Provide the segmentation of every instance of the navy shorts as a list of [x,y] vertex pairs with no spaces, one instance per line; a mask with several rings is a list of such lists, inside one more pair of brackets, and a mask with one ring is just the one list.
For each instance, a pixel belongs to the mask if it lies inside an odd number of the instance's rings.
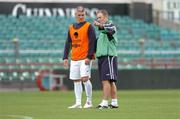
[[98,68],[99,72],[100,80],[107,80],[116,82],[117,78],[118,66],[117,61],[117,57],[115,56],[101,56],[103,57],[99,57],[98,60]]

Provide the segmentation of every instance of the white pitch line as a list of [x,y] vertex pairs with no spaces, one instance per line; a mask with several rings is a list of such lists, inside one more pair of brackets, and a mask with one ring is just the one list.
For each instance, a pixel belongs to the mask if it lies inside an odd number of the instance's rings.
[[27,119],[34,119],[31,117],[27,116],[15,115],[8,115],[6,116],[14,118]]

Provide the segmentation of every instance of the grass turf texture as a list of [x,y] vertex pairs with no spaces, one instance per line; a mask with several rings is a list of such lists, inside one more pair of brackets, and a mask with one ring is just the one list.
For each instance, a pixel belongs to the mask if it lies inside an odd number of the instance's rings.
[[[134,90],[136,91],[128,90],[123,91],[118,91],[119,103],[119,109],[107,109],[101,110],[93,108],[91,109],[68,109],[67,107],[74,103],[74,94],[72,91],[64,92],[6,92],[0,92],[0,119],[24,119],[19,117],[12,117],[8,115],[25,116],[32,117],[32,119],[178,119],[180,116],[180,90]],[[101,100],[102,92],[100,91],[93,91],[93,102],[94,106],[97,106]],[[85,93],[83,93],[83,105],[85,102]]]

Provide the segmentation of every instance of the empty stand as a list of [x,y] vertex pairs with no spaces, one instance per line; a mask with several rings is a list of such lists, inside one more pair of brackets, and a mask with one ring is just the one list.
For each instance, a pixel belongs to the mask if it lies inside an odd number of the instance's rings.
[[[62,63],[62,59],[64,44],[67,36],[68,26],[69,24],[74,22],[74,18],[60,17],[33,17],[19,16],[18,18],[11,16],[0,15],[0,79],[3,80],[10,76],[9,80],[16,79],[18,78],[22,80],[29,79],[33,80],[38,70],[45,69],[56,69],[63,68]],[[166,69],[170,64],[172,68],[179,67],[180,51],[180,31],[169,29],[162,28],[155,24],[147,24],[142,21],[138,20],[134,20],[129,17],[114,16],[110,16],[110,18],[114,23],[117,27],[117,35],[119,42],[118,48],[119,64],[119,69],[144,69],[155,68],[150,66],[156,62],[162,61],[163,63],[158,64],[166,64],[161,66]],[[17,55],[16,48],[18,48],[18,53]],[[88,20],[92,22],[92,18]],[[17,43],[14,39],[18,39]]]

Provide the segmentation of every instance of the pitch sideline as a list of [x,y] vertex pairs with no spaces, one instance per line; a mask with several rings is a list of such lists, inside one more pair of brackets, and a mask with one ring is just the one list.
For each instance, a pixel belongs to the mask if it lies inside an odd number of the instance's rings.
[[14,118],[27,119],[33,119],[33,117],[26,116],[20,115],[8,115],[6,116]]

